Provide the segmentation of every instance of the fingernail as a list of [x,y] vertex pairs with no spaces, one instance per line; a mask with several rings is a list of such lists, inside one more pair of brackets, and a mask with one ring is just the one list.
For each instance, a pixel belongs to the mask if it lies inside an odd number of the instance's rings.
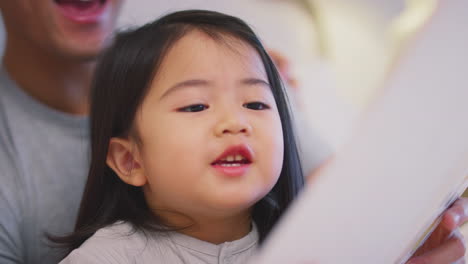
[[456,214],[452,215],[453,217],[453,219],[455,226],[458,226],[460,221],[460,215]]

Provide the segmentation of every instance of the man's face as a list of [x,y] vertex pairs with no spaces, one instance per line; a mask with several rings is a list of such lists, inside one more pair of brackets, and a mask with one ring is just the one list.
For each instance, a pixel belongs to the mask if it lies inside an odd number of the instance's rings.
[[118,13],[123,0],[6,0],[0,2],[0,7],[6,28],[9,48],[14,49],[18,47],[38,49],[70,59],[92,59],[106,46],[113,31]]

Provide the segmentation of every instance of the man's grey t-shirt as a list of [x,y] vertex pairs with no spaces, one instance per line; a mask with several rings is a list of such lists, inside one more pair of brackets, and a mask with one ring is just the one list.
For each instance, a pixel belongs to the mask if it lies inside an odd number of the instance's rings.
[[48,247],[44,233],[48,232],[53,235],[62,235],[73,230],[74,225],[88,169],[88,118],[80,117],[65,114],[49,108],[33,99],[17,86],[9,77],[3,67],[0,72],[0,233],[0,263],[55,263],[59,261],[57,251]]

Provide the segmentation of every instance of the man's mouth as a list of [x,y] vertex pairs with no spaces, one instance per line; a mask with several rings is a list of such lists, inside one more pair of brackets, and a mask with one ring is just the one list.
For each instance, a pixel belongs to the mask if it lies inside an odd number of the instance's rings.
[[108,0],[54,0],[58,7],[61,9],[65,16],[77,22],[95,22],[102,12]]
[[99,7],[105,4],[106,0],[54,0],[56,4],[57,4],[63,7],[73,8],[79,10],[84,10],[82,11],[93,9],[97,7]]

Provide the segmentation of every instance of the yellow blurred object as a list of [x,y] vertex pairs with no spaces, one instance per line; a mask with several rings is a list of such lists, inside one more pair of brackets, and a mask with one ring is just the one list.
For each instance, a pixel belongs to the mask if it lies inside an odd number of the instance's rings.
[[464,197],[468,197],[468,189],[466,190],[465,191],[462,195]]
[[388,55],[385,22],[381,21],[379,14],[369,5],[355,1],[343,0],[309,0],[313,11],[313,15],[316,20],[317,29],[320,40],[321,52],[323,57],[330,62],[330,66],[336,75],[337,93],[348,103],[360,111],[367,103],[369,98],[382,79],[388,59]]
[[392,56],[393,60],[397,58],[402,49],[406,44],[410,38],[422,28],[433,14],[437,8],[439,0],[406,0],[406,7],[404,11],[395,20],[391,25],[389,29],[391,44]]
[[400,11],[391,20],[382,19],[380,14],[381,10],[375,9],[375,5],[365,1],[333,0],[302,0],[303,4],[314,17],[318,33],[321,56],[329,60],[337,76],[337,85],[341,96],[358,109],[364,109],[373,98],[376,91],[385,81],[389,71],[396,61],[405,45],[412,37],[416,33],[422,28],[437,8],[439,0],[405,0]]

